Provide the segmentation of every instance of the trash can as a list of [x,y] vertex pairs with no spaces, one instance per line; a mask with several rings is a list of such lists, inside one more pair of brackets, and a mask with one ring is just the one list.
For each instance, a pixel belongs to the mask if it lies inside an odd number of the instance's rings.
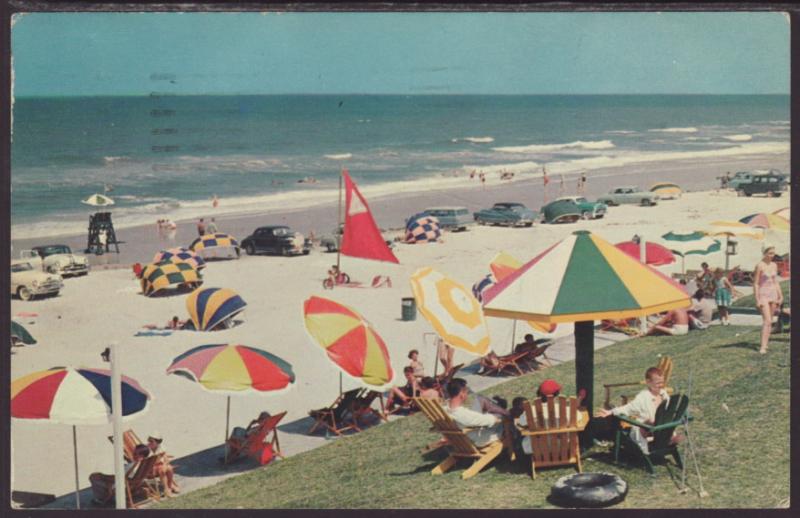
[[416,300],[412,297],[402,298],[402,321],[414,321],[416,318]]

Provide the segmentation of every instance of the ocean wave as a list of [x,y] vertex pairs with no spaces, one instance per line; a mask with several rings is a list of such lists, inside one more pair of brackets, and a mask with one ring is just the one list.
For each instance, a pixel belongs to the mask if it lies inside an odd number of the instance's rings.
[[605,131],[605,133],[610,134],[624,135],[628,135],[637,133],[636,131],[630,130],[608,130],[610,131]]
[[652,132],[675,133],[695,133],[699,131],[697,127],[671,127],[673,128],[668,128],[650,129],[647,131]]
[[737,135],[733,135],[723,136],[723,138],[730,141],[739,142],[746,142],[752,140],[752,135],[748,134],[735,134]]
[[518,146],[494,147],[494,151],[510,153],[540,153],[574,149],[598,150],[614,148],[615,146],[611,140],[603,140],[601,141],[578,141],[560,144],[553,144]]
[[689,141],[702,141],[702,142],[712,140],[708,137],[702,137],[688,136],[690,137],[685,137],[680,140]]
[[471,137],[455,138],[451,139],[451,142],[456,143],[462,141],[473,143],[489,143],[494,142],[495,138],[488,136],[486,137]]
[[127,161],[131,160],[131,157],[127,156],[104,156],[103,159],[105,163],[109,164],[117,162]]
[[326,159],[327,158],[333,160],[344,160],[352,158],[352,154],[350,153],[346,153],[342,154],[328,154],[324,155]]

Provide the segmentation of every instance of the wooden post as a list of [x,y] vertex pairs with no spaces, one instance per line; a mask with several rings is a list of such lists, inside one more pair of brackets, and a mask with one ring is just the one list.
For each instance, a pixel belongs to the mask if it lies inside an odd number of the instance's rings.
[[111,341],[110,348],[112,409],[114,463],[115,473],[115,507],[118,509],[126,509],[125,473],[123,457],[122,404],[121,363],[121,359],[119,355],[119,344]]

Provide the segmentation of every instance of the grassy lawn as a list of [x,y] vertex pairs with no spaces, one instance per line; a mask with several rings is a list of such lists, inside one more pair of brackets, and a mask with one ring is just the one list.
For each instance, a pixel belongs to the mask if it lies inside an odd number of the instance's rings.
[[[738,307],[755,307],[755,298],[753,294],[746,296],[741,298],[733,302],[731,306]],[[791,306],[790,284],[790,280],[785,280],[780,282],[781,290],[786,304]]]
[[[690,427],[707,497],[698,497],[698,480],[687,450],[681,452],[686,462],[689,493],[679,494],[681,472],[674,464],[656,466],[656,477],[649,476],[641,466],[614,465],[610,449],[595,447],[585,455],[584,472],[604,471],[618,474],[630,484],[627,499],[617,507],[632,508],[771,508],[789,505],[789,368],[785,366],[789,335],[776,336],[766,357],[757,354],[758,330],[752,327],[714,327],[682,337],[649,337],[620,343],[597,352],[595,362],[595,406],[602,404],[602,383],[637,381],[662,353],[673,357],[674,367],[670,386],[685,394],[692,373],[690,412],[695,417]],[[467,481],[461,479],[462,464],[441,476],[432,476],[429,471],[444,458],[443,452],[424,459],[419,449],[436,438],[423,414],[381,425],[227,480],[212,487],[163,501],[158,508],[550,508],[546,498],[557,478],[576,472],[571,468],[552,468],[539,471],[535,482],[529,477],[528,459],[512,464],[502,456],[477,476]],[[574,394],[574,366],[571,362],[516,378],[487,390],[489,395],[534,397],[535,386],[547,377],[560,381],[566,394]]]

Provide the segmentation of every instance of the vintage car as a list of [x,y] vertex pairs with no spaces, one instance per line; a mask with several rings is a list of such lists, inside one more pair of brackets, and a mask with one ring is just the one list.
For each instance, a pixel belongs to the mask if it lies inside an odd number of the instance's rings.
[[567,200],[571,201],[578,205],[583,219],[598,219],[604,217],[608,208],[606,204],[599,202],[590,202],[587,198],[580,196],[567,196],[558,198],[556,201]]
[[573,201],[569,199],[561,199],[552,202],[544,206],[541,211],[543,223],[573,223],[581,219],[582,215],[580,207]]
[[607,194],[599,197],[597,201],[605,204],[608,206],[613,206],[623,204],[639,204],[643,206],[648,206],[655,205],[660,197],[657,194],[652,192],[642,190],[635,186],[622,186],[614,189]]
[[503,202],[499,203],[495,203],[491,208],[478,211],[473,214],[474,219],[478,224],[495,225],[524,226],[531,227],[538,217],[538,213],[526,207],[520,203]]
[[32,299],[37,296],[50,295],[56,295],[64,285],[61,276],[57,274],[46,273],[36,267],[28,260],[15,260],[11,262],[11,273],[10,292],[12,296],[16,295],[22,300],[27,301]]
[[775,171],[771,171],[763,174],[753,174],[749,181],[741,181],[736,188],[738,196],[751,196],[754,194],[765,194],[771,197],[779,197],[787,187],[786,178],[783,174]]
[[672,200],[680,198],[683,192],[682,188],[677,184],[669,182],[659,182],[651,185],[650,191],[658,195],[660,200],[665,200],[669,199]]
[[20,252],[20,258],[28,261],[46,271],[50,273],[59,274],[65,277],[67,276],[88,275],[89,267],[88,259],[81,255],[73,254],[69,246],[57,244],[55,245],[36,246],[29,250],[24,250]]
[[[334,252],[338,250],[341,242],[344,226],[340,225],[337,229],[333,229],[330,234],[326,234],[320,237],[320,247],[324,247],[329,252]],[[392,240],[387,240],[384,234],[384,241],[390,248],[394,248],[395,244]],[[384,229],[380,229],[382,233]]]
[[301,233],[293,231],[288,226],[265,226],[258,228],[249,236],[242,240],[241,245],[248,255],[254,255],[260,252],[272,253],[282,255],[305,255],[309,254],[311,246],[310,240],[304,237]]
[[773,174],[782,174],[781,171],[774,169],[761,169],[763,170],[743,171],[736,172],[733,177],[731,177],[727,184],[727,187],[736,191],[740,185],[746,183],[750,183],[753,177],[758,175]]
[[444,229],[455,230],[465,230],[475,223],[467,208],[458,206],[444,206],[442,207],[435,207],[426,209],[423,214],[437,218],[439,222],[439,226]]

